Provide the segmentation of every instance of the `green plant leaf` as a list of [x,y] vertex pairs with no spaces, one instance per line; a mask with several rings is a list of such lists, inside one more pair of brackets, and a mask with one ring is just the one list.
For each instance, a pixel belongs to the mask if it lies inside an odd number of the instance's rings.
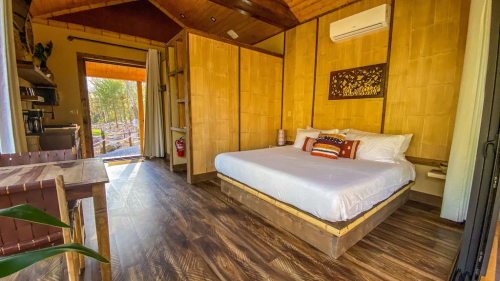
[[63,253],[70,252],[76,252],[92,258],[97,260],[102,263],[109,263],[109,261],[101,256],[96,252],[81,245],[77,243],[70,243],[56,246],[33,251],[23,253],[15,255],[4,257],[0,257],[0,278],[3,278],[19,271],[27,267],[40,261]]
[[30,205],[23,204],[8,208],[0,209],[0,217],[6,217],[10,218],[23,220],[41,224],[44,224],[52,226],[66,228],[70,227],[56,218]]
[[39,58],[41,54],[42,53],[44,52],[44,48],[42,44],[40,43],[39,43],[35,46],[34,55],[35,57]]
[[44,49],[46,54],[46,56],[47,58],[51,56],[52,48],[53,50],[53,42],[51,41],[49,41]]

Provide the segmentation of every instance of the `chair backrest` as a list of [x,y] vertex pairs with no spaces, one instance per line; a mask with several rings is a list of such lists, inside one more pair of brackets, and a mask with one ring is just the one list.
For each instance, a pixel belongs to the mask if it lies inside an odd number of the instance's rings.
[[[6,208],[23,204],[28,204],[46,212],[68,224],[67,212],[67,208],[61,208],[61,200],[66,205],[66,200],[64,190],[64,185],[62,175],[55,179],[42,181],[22,183],[17,183],[14,185],[0,187],[0,209]],[[62,228],[33,223],[27,221],[8,218],[0,217],[0,256],[5,256],[47,247],[64,243],[64,232]],[[62,192],[60,192],[62,184]]]
[[75,148],[72,149],[56,150],[47,151],[31,152],[27,152],[8,154],[0,154],[0,167],[13,166],[33,164],[42,163],[62,161],[69,160],[77,160],[77,153]]

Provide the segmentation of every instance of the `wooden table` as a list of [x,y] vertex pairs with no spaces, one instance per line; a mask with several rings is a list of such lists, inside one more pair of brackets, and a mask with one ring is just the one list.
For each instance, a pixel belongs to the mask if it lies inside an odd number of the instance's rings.
[[[111,261],[110,249],[108,219],[106,198],[105,183],[109,182],[106,170],[102,159],[90,158],[76,160],[45,163],[6,167],[0,168],[0,186],[7,186],[15,184],[19,181],[39,181],[53,179],[58,175],[63,175],[67,200],[73,200],[93,197],[97,237],[99,254]],[[101,264],[101,272],[102,280],[111,280],[111,264]]]

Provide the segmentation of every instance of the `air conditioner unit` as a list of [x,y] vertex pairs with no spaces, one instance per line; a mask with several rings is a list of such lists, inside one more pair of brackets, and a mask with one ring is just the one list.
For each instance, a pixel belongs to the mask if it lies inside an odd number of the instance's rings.
[[385,29],[389,27],[391,12],[391,6],[387,4],[382,5],[354,15],[332,23],[330,25],[330,37],[333,42],[336,42],[366,34]]

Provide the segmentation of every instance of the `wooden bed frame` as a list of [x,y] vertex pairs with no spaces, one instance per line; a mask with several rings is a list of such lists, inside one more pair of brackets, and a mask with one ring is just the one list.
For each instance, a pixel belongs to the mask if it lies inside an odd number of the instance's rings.
[[387,199],[379,203],[369,210],[360,214],[351,220],[332,223],[318,218],[312,215],[257,191],[239,182],[219,173],[218,177],[222,179],[221,188],[222,192],[233,198],[269,220],[300,238],[324,253],[336,259],[338,258],[389,216],[409,199],[410,189],[414,184],[413,181],[399,189]]

